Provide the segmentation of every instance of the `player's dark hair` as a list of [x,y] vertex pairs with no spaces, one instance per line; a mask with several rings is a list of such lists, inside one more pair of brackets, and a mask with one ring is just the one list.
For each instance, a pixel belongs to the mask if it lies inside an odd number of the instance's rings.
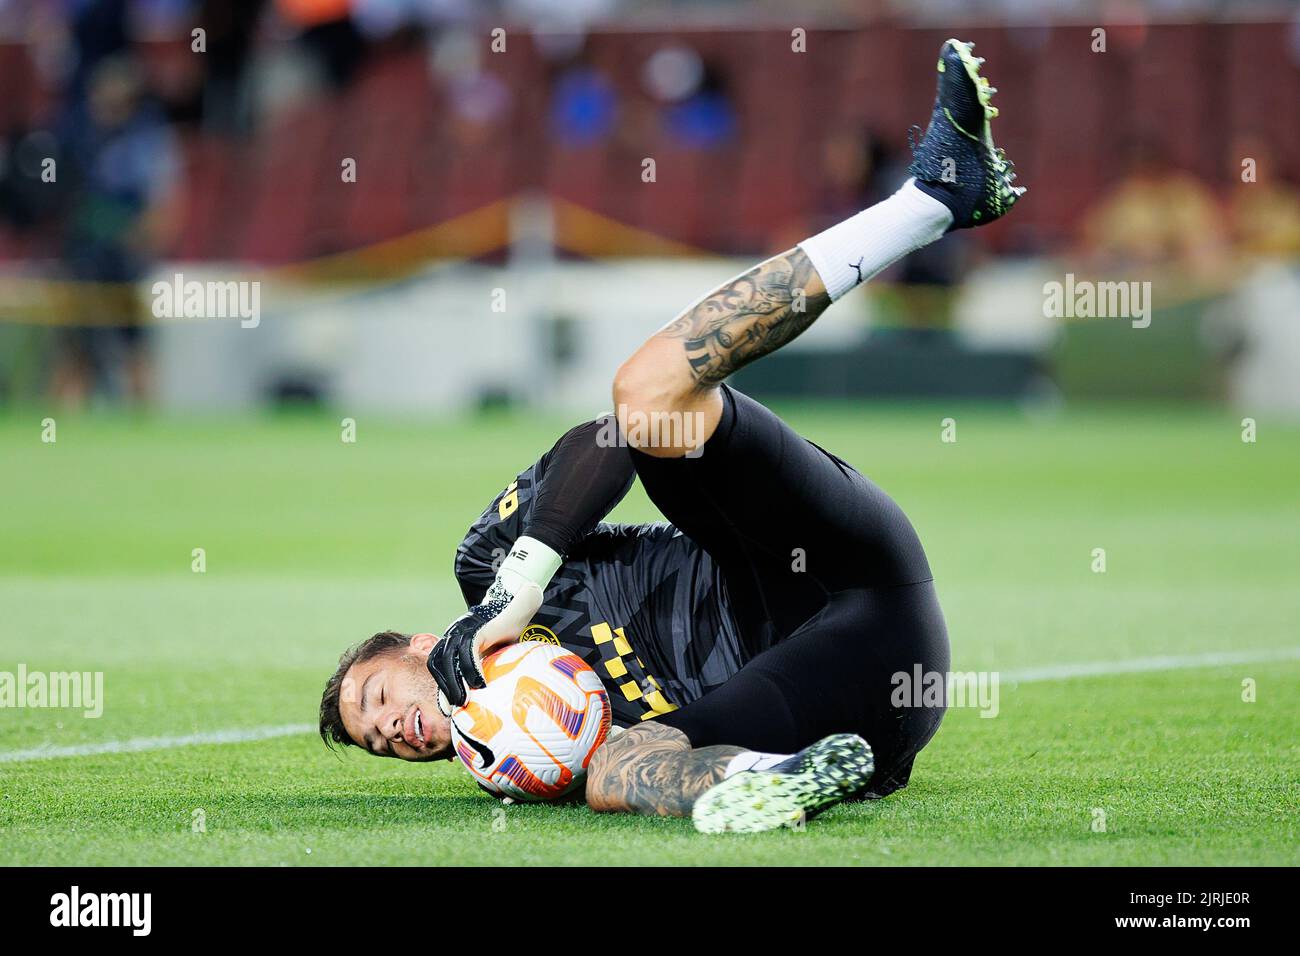
[[340,712],[340,698],[342,685],[346,674],[354,664],[364,662],[384,653],[409,646],[410,636],[393,631],[384,631],[376,634],[345,650],[340,659],[337,669],[327,682],[321,699],[319,729],[322,739],[329,748],[334,749],[336,744],[344,746],[361,746],[346,732]]

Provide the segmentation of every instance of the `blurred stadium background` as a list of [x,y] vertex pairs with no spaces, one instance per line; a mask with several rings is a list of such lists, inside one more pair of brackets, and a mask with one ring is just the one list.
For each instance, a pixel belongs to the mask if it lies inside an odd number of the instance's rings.
[[[0,671],[101,671],[106,701],[99,720],[48,707],[0,710],[0,863],[718,863],[685,822],[598,817],[575,808],[500,813],[457,769],[329,757],[311,734],[321,686],[343,646],[379,629],[436,630],[461,603],[449,571],[454,545],[486,503],[576,419],[607,409],[613,369],[647,335],[716,283],[894,190],[908,162],[907,129],[929,117],[936,50],[949,35],[976,41],[1003,110],[994,130],[1031,191],[1004,221],[944,239],[838,303],[802,339],[740,375],[738,383],[893,493],[917,524],[938,577],[958,667],[1005,674],[1001,719],[953,710],[900,799],[837,809],[801,836],[729,843],[726,863],[1295,863],[1300,590],[1300,15],[1295,4],[1260,0],[915,0],[630,3],[613,0],[0,0]],[[1044,285],[1069,278],[1151,282],[1152,324],[1048,316]],[[260,317],[155,318],[153,287],[184,279],[258,284]],[[654,507],[635,489],[615,518],[653,520]],[[940,441],[950,417],[960,441]]]
[[[11,402],[52,396],[64,405],[131,401],[168,409],[240,409],[284,401],[330,403],[352,410],[460,410],[509,401],[589,409],[604,402],[611,368],[648,333],[731,270],[795,242],[895,189],[909,160],[906,129],[929,115],[932,51],[953,32],[976,40],[1001,90],[998,134],[1032,192],[1012,217],[985,230],[951,237],[890,271],[741,383],[762,395],[991,397],[1051,401],[1061,396],[1230,401],[1255,412],[1300,412],[1297,258],[1300,254],[1300,19],[1292,2],[806,2],[793,14],[777,3],[409,0],[6,0],[0,8],[0,343],[0,396]],[[1066,276],[1150,280],[1155,321],[1138,335],[1125,322],[1045,318],[1043,284]],[[254,333],[228,320],[152,319],[152,282],[185,279],[259,281],[262,324]]]

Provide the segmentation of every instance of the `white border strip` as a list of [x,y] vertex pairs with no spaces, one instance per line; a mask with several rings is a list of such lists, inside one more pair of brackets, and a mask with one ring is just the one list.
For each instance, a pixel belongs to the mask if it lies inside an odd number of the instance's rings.
[[[1197,655],[1150,657],[1126,660],[1067,664],[1001,672],[1000,679],[1007,684],[1042,682],[1090,677],[1300,659],[1300,647],[1249,652],[1214,652]],[[140,737],[94,744],[38,747],[24,750],[0,751],[0,763],[34,761],[59,758],[142,752],[190,746],[244,743],[315,732],[317,728],[310,724],[288,724],[244,729],[231,729],[180,736]]]
[[140,737],[94,744],[59,746],[45,746],[24,750],[0,751],[0,763],[124,753],[131,753],[198,745],[241,743],[309,733],[317,729],[311,724],[291,724],[243,729],[231,729],[180,736]]
[[1004,683],[1031,683],[1087,677],[1186,669],[1227,665],[1300,659],[1300,647],[1255,651],[1229,652],[1212,652],[1198,655],[1164,656],[1115,661],[1075,663],[1001,672],[1000,678]]

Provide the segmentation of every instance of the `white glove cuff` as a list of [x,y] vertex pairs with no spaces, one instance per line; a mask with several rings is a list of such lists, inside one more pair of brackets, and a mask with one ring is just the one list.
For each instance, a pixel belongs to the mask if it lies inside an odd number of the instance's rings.
[[498,571],[498,578],[511,594],[518,594],[528,582],[535,585],[543,592],[564,561],[559,553],[538,540],[525,535],[517,539]]

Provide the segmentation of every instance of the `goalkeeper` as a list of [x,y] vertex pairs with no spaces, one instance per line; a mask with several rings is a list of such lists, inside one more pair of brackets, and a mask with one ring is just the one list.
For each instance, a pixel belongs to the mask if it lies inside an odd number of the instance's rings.
[[[941,49],[938,98],[906,184],[889,199],[724,283],[654,335],[620,367],[613,383],[614,414],[570,429],[540,460],[508,484],[474,524],[456,552],[455,573],[469,608],[442,635],[380,633],[345,654],[322,699],[321,731],[326,740],[416,761],[450,757],[449,711],[483,683],[482,657],[514,640],[544,640],[563,645],[588,661],[607,685],[618,732],[596,751],[588,771],[585,799],[594,810],[693,816],[700,830],[762,830],[786,824],[850,796],[884,796],[907,784],[916,756],[939,728],[944,705],[901,707],[891,703],[896,674],[947,674],[949,645],[928,562],[913,527],[895,502],[846,462],[800,436],[764,406],[723,383],[729,373],[774,351],[806,329],[832,302],[909,252],[955,229],[983,224],[1001,216],[1022,193],[989,133],[989,88],[968,45],[950,39]],[[667,523],[629,526],[602,521],[638,478]],[[655,421],[679,424],[666,432],[644,427]]]

